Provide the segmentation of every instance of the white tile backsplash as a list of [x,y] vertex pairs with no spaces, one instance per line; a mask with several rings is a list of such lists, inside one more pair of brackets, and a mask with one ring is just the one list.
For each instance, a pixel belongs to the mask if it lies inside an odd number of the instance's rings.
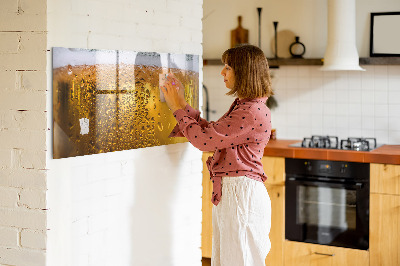
[[287,71],[283,72],[283,76],[290,77],[297,77],[298,75],[298,70],[299,68],[295,66],[289,66],[285,67],[287,69],[285,70]]
[[375,113],[374,104],[370,103],[364,103],[361,105],[362,109],[362,117],[364,117],[372,119],[374,117]]
[[298,76],[305,79],[309,79],[311,75],[311,73],[313,70],[312,68],[308,67],[306,68],[298,68],[297,72]]
[[378,131],[380,127],[381,128],[388,128],[388,125],[389,121],[388,117],[375,117],[375,127],[376,127]]
[[348,102],[351,103],[356,103],[360,104],[362,100],[362,90],[360,89],[358,90],[349,90],[348,93]]
[[374,66],[374,75],[375,79],[382,77],[383,79],[387,79],[388,71],[388,66],[386,65],[378,65]]
[[373,105],[374,101],[374,91],[362,89],[361,94],[362,103],[364,104],[368,104],[372,103]]
[[348,116],[341,116],[337,119],[336,120],[336,128],[341,130],[346,131],[348,130],[348,120],[349,122]]
[[374,81],[374,87],[375,91],[387,91],[388,89],[388,79],[380,76],[378,77],[376,77]]
[[400,143],[400,131],[389,131],[389,138],[387,143],[398,143],[396,144]]
[[339,102],[339,103],[336,104],[336,114],[340,116],[346,116],[346,118],[349,112],[349,106],[348,104]]
[[[363,116],[362,119],[362,129],[365,130],[369,130],[367,131],[372,130],[370,131],[374,130],[375,125],[373,117],[369,116]],[[365,137],[369,137],[367,136],[362,136]]]
[[389,117],[400,117],[400,104],[389,104],[388,107],[388,113]]
[[388,135],[389,135],[387,130],[375,130],[375,136],[378,142],[378,145],[382,143],[383,145],[383,143],[387,143],[389,142]]
[[298,86],[299,88],[310,89],[310,83],[311,85],[310,78],[309,76],[300,76],[298,79]]
[[324,103],[323,110],[323,114],[325,117],[328,116],[335,115],[336,113],[336,108],[335,103],[326,103],[325,105]]
[[375,107],[375,117],[383,117],[388,118],[388,113],[389,115],[388,109],[388,105],[386,104],[376,104]]
[[297,77],[287,77],[286,80],[287,83],[286,84],[287,88],[290,89],[299,88],[298,79]]
[[400,90],[400,73],[399,76],[394,77],[390,77],[388,80],[388,90],[391,91],[396,91]]
[[400,65],[396,65],[394,66],[388,66],[387,71],[389,78],[389,79],[393,77],[395,77],[400,78]]
[[400,86],[399,89],[395,91],[393,90],[394,91],[389,91],[388,94],[388,102],[389,104],[393,104],[395,105],[400,104]]
[[389,128],[389,130],[396,131],[400,131],[400,117],[392,117],[390,118],[389,119],[389,124],[388,122]]
[[[273,127],[277,129],[277,137],[283,139],[299,139],[313,134],[336,135],[340,138],[355,137],[376,137],[379,143],[394,144],[400,144],[400,66],[384,65],[364,65],[365,71],[342,71],[334,72],[320,71],[318,66],[282,66],[278,69],[270,70],[273,75],[273,87],[278,104],[278,108],[272,110],[272,119]],[[214,74],[207,70],[207,65],[204,71],[204,83],[213,90],[227,92],[221,82],[215,83],[219,78],[219,72]],[[214,109],[218,106],[229,106],[234,99],[224,96],[216,100],[211,97],[210,108]],[[214,116],[219,118],[227,108],[222,108]]]
[[374,100],[376,104],[384,104],[388,102],[388,94],[387,90],[383,91],[375,91]]

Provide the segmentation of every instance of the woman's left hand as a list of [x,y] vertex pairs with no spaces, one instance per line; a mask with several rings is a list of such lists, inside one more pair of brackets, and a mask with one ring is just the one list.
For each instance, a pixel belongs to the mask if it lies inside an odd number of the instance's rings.
[[161,88],[164,94],[165,100],[168,106],[171,110],[173,112],[177,111],[176,110],[185,108],[186,104],[185,100],[184,99],[184,88],[181,82],[174,77],[172,73],[169,73],[166,80],[165,85]]

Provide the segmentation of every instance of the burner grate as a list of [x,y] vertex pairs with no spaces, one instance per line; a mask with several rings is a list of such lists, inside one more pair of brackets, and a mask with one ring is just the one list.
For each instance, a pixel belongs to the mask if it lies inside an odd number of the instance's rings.
[[339,140],[337,136],[321,135],[315,135],[303,138],[302,142],[294,145],[293,146],[308,148],[314,148],[337,149],[348,150],[363,151],[369,151],[377,148],[376,138],[350,137],[346,139],[342,139],[339,144]]
[[345,139],[341,140],[341,149],[349,150],[364,151],[368,151],[372,149],[375,149],[377,146],[376,138],[347,138],[349,139]]
[[322,136],[314,135],[310,138],[304,138],[302,142],[302,147],[315,148],[323,148],[338,149],[338,137],[334,136]]

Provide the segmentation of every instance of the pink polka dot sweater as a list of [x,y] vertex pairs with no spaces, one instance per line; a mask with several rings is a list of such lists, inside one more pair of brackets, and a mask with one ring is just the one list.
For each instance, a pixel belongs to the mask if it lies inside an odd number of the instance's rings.
[[217,122],[209,122],[200,117],[200,111],[193,109],[189,104],[183,109],[175,110],[174,115],[178,123],[171,133],[169,137],[186,137],[191,144],[202,151],[214,151],[214,155],[207,160],[207,165],[213,184],[213,193],[211,201],[214,205],[218,205],[222,197],[221,181],[224,176],[245,176],[263,182],[267,179],[261,161],[263,155],[264,149],[270,139],[271,121],[270,111],[266,105],[267,97],[263,98],[235,100],[228,111]]

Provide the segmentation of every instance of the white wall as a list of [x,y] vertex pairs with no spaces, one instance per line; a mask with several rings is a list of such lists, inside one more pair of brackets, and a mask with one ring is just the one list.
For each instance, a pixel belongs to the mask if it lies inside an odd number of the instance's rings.
[[[48,219],[48,244],[47,265],[67,266],[76,265],[201,265],[201,193],[202,169],[201,154],[188,143],[179,144],[54,160],[48,149],[48,188],[47,199],[49,212]],[[202,0],[158,0],[154,1],[138,0],[48,0],[48,49],[56,46],[69,47],[159,52],[186,53],[202,55]],[[49,128],[51,126],[51,95],[47,99]],[[49,56],[47,67],[49,74],[51,70],[51,59]],[[49,132],[47,145],[51,148],[51,137]],[[48,86],[51,89],[51,75],[47,78]]]
[[365,72],[342,71],[338,72],[320,72],[317,67],[283,67],[274,72],[276,79],[275,87],[276,91],[276,98],[280,106],[272,112],[272,119],[273,127],[277,128],[277,133],[279,138],[299,139],[303,137],[314,135],[336,135],[340,138],[355,137],[376,137],[378,142],[382,144],[400,144],[400,66],[371,66],[367,65]]
[[[273,128],[277,128],[277,137],[281,139],[300,139],[314,135],[330,135],[337,136],[341,139],[349,137],[376,137],[378,142],[382,144],[400,144],[400,66],[381,66],[365,65],[366,72],[343,71],[333,72],[324,72],[319,70],[319,66],[282,66],[278,69],[272,69],[271,72],[274,77],[272,82],[279,108],[274,109],[271,114]],[[216,120],[223,115],[234,99],[225,95],[226,91],[222,78],[218,76],[222,66],[205,66],[204,71],[204,83],[210,91],[210,109],[218,111],[214,114],[210,114],[210,120]]]
[[46,143],[46,54],[46,0],[37,0],[34,5],[29,1],[0,1],[0,168],[0,265],[44,265],[46,258]]
[[[210,0],[204,0],[204,16],[203,20],[204,48],[204,58],[220,58],[222,53],[230,46],[230,31],[237,27],[237,17],[242,15],[242,26],[249,30],[249,44],[258,45],[258,15],[257,8],[262,7],[261,20],[261,47],[268,58],[274,55],[273,51],[274,33],[273,21],[279,21],[277,31],[290,31],[295,35],[300,37],[300,41],[304,43],[306,47],[306,53],[304,56],[308,58],[320,58],[324,56],[327,38],[327,0],[282,0],[278,1],[270,0],[253,0],[249,1],[233,0],[222,0],[218,1]],[[400,11],[400,2],[397,0],[356,0],[356,39],[357,47],[360,57],[369,57],[369,51],[370,17],[370,12]],[[277,48],[279,53],[281,48]],[[282,38],[281,41],[287,41]]]
[[300,36],[300,40],[307,46],[307,57],[316,57],[323,49],[325,41],[327,37],[323,29],[327,27],[326,16],[327,16],[326,1],[316,0],[304,0],[300,1],[292,0],[283,0],[279,1],[267,0],[257,0],[245,1],[235,0],[231,1],[227,0],[216,1],[210,0],[204,0],[204,7],[203,29],[204,39],[204,58],[220,58],[222,53],[230,47],[230,31],[236,28],[238,24],[237,17],[242,15],[242,26],[249,31],[249,43],[258,46],[258,15],[257,8],[262,7],[261,20],[261,48],[268,58],[273,55],[272,48],[273,44],[274,32],[273,21],[279,21],[277,31],[289,30]]
[[[400,144],[400,66],[376,65],[368,65],[365,72],[340,71],[336,72],[321,72],[318,66],[282,66],[271,71],[273,77],[273,87],[279,107],[272,111],[272,124],[277,130],[277,137],[283,139],[300,139],[314,135],[336,135],[340,138],[355,137],[376,137],[380,144]],[[278,20],[282,30],[290,29],[300,36],[307,48],[306,57],[323,57],[326,44],[326,8],[327,1],[289,1],[230,1],[229,5],[224,1],[213,1],[205,0],[203,25],[204,37],[204,58],[220,58],[223,51],[230,47],[229,31],[236,27],[236,16],[243,15],[243,27],[250,29],[250,43],[257,45],[258,17],[256,7],[263,6],[262,28],[266,29],[262,34],[262,49],[268,57],[273,53],[268,45],[273,37],[272,21]],[[367,1],[357,1],[357,46],[361,57],[369,57],[369,12],[400,11],[400,2],[391,0],[369,0]],[[217,120],[227,110],[233,99],[224,95],[227,90],[220,75],[222,66],[204,66],[204,83],[208,88],[210,95],[210,109],[218,111],[214,114],[210,114],[210,120]]]

